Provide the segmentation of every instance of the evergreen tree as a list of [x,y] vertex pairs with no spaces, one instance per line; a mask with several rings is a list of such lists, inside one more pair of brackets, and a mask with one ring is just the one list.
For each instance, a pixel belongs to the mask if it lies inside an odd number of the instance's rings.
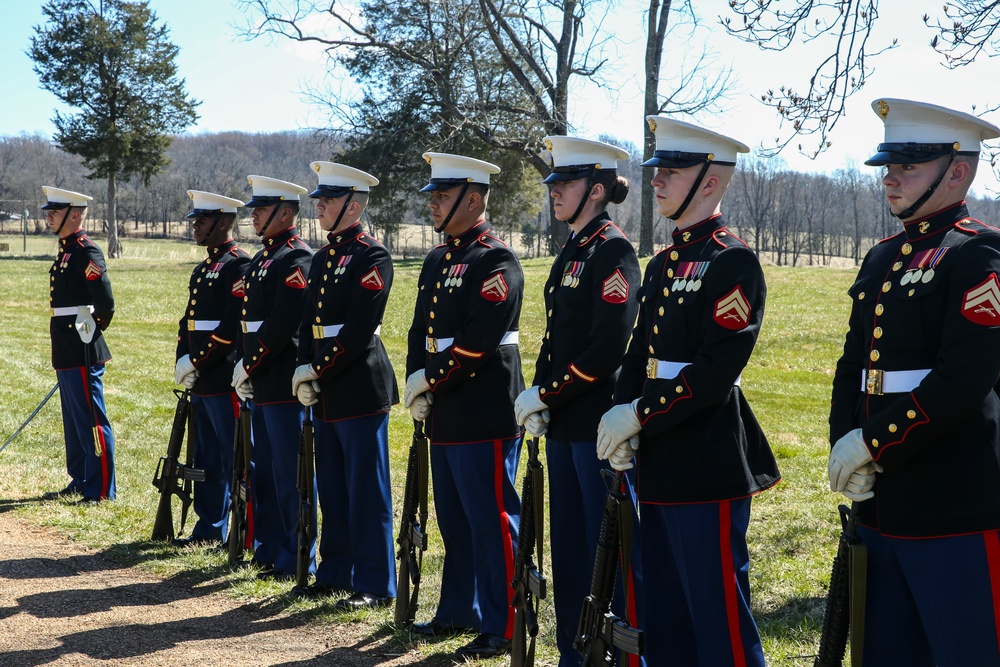
[[148,186],[150,178],[167,167],[166,151],[173,135],[197,121],[197,101],[188,98],[184,80],[178,77],[175,60],[179,49],[169,39],[169,32],[146,3],[122,0],[98,0],[97,8],[87,0],[48,0],[42,10],[47,19],[45,26],[36,26],[29,53],[42,86],[74,110],[71,114],[57,111],[53,121],[56,128],[55,142],[66,152],[81,156],[90,172],[87,177],[107,179],[108,255],[115,258],[122,255],[116,212],[116,181],[139,175]]

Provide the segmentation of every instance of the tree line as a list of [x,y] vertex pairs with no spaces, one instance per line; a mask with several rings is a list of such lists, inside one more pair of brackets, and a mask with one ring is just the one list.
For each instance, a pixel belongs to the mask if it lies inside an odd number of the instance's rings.
[[[848,166],[827,175],[787,170],[780,158],[752,155],[741,160],[723,208],[730,226],[767,262],[796,266],[830,263],[834,257],[858,261],[875,242],[900,230],[900,223],[889,215],[880,181],[881,171],[862,166]],[[234,132],[177,135],[166,152],[170,167],[146,180],[140,175],[120,183],[117,190],[119,231],[122,237],[188,238],[191,230],[184,217],[190,209],[187,189],[206,190],[245,200],[251,195],[246,176],[255,173],[290,180],[311,189],[317,180],[308,164],[319,159],[336,160],[343,143],[330,133],[291,131],[257,134]],[[88,170],[80,158],[62,151],[41,134],[0,137],[0,231],[15,232],[22,230],[21,214],[28,210],[28,233],[47,234],[40,206],[45,202],[40,186],[48,184],[94,195],[90,224],[101,225],[106,218],[107,194],[100,179],[87,179]],[[399,157],[409,163],[408,179],[396,177],[374,189],[365,223],[396,255],[418,256],[438,241],[429,228],[425,196],[417,192],[429,176],[426,166],[417,154]],[[491,224],[524,256],[550,255],[547,192],[533,169],[516,170],[496,186],[490,201]],[[639,241],[642,199],[641,183],[650,179],[651,170],[641,168],[641,149],[607,135],[599,139],[619,145],[630,153],[630,159],[619,164],[620,173],[630,180],[631,192],[623,204],[612,207],[611,215],[635,243]],[[972,212],[986,223],[1000,226],[1000,202],[979,198],[969,202]],[[656,250],[668,244],[673,222],[657,216],[651,233]],[[325,241],[315,225],[303,224],[307,240],[318,245]],[[313,202],[305,200],[302,217],[307,220],[314,218]],[[415,226],[421,226],[418,239],[411,233]]]

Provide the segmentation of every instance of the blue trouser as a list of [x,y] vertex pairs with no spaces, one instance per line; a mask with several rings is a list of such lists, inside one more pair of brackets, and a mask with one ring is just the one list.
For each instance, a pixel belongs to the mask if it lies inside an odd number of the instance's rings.
[[[60,392],[65,442],[67,469],[71,479],[69,487],[81,493],[85,498],[98,499],[115,499],[116,493],[114,454],[114,438],[106,412],[102,379],[105,369],[103,363],[89,367],[89,375],[83,367],[56,371]],[[100,447],[100,456],[95,447],[95,436]]]
[[[297,537],[296,530],[298,511],[297,468],[299,444],[304,413],[302,405],[297,402],[252,405],[253,467],[255,549],[254,562],[266,567],[270,566],[286,574],[295,574],[297,559]],[[315,538],[310,545],[310,573],[315,572]],[[316,535],[314,511],[312,535]]]
[[987,667],[1000,665],[997,610],[1000,606],[1000,536],[997,531],[941,538],[907,539],[888,537],[860,525],[857,532],[867,547],[867,566],[865,615],[864,664],[876,667],[883,665],[905,665],[909,667]]
[[205,482],[194,482],[193,508],[199,519],[190,533],[194,537],[221,541],[227,533],[230,498],[230,484],[232,479],[235,429],[235,422],[240,411],[235,392],[228,394],[203,396],[192,394],[191,401],[194,414],[194,467],[205,471]]
[[337,589],[396,597],[396,579],[392,524],[393,519],[388,451],[388,412],[373,415],[330,422],[314,420],[317,489],[323,516],[323,526],[319,548],[321,559],[316,575],[317,580]]
[[454,445],[437,445],[431,442],[430,455],[435,510],[445,549],[440,600],[435,617],[444,624],[477,629],[481,632],[511,638],[513,628],[513,610],[510,606],[520,504],[514,483],[520,452],[521,438]]
[[[609,464],[596,457],[596,441],[567,441],[548,438],[545,443],[549,485],[549,518],[552,558],[552,587],[556,618],[556,640],[560,655],[559,667],[578,667],[583,657],[573,648],[584,599],[590,592],[599,533],[608,492],[608,484],[601,475],[601,469],[611,470]],[[630,575],[628,579],[628,609],[626,614],[620,569],[612,611],[635,627],[642,627],[641,580],[641,559],[639,522],[630,470],[626,476],[627,493],[631,500],[633,532]],[[631,663],[640,664],[639,658],[631,657]]]
[[646,660],[652,665],[683,665],[687,667],[764,667],[765,662],[758,630],[750,612],[749,563],[746,535],[750,514],[751,498],[726,501],[676,505],[642,504],[642,547],[644,560],[643,585],[648,608],[645,620]]

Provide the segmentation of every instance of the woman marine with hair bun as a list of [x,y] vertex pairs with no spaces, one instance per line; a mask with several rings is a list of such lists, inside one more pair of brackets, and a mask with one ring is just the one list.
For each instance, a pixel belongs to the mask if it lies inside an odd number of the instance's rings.
[[[553,172],[543,181],[550,185],[555,217],[569,225],[572,233],[552,267],[544,289],[546,325],[533,382],[515,401],[515,417],[533,437],[546,436],[553,579],[560,667],[579,666],[582,657],[573,647],[582,604],[589,588],[607,488],[600,471],[609,464],[597,459],[595,449],[599,417],[612,406],[612,393],[638,309],[635,293],[641,277],[634,248],[605,210],[608,203],[623,203],[629,191],[628,181],[617,173],[617,160],[628,159],[628,152],[609,144],[572,137],[552,136],[544,138],[553,160]],[[623,609],[623,596],[616,593],[617,613],[637,626],[636,600],[631,592],[638,589],[638,558],[633,558],[631,571],[626,574],[628,609]],[[638,523],[635,519],[633,541],[638,545]],[[634,508],[635,501],[629,480],[627,490]]]

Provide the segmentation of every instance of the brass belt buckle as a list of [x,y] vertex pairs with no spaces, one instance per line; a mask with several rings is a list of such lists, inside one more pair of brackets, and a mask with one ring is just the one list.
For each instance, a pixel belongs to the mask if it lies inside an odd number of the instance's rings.
[[438,351],[437,339],[435,338],[427,337],[427,346],[428,352],[435,355]]
[[321,325],[313,325],[312,330],[313,335],[314,339],[319,340],[324,339],[324,327]]
[[189,332],[196,331],[196,328],[195,321],[189,319],[187,322],[187,327]]
[[652,379],[657,379],[658,364],[658,360],[654,358],[650,358],[647,363],[646,372],[647,378]]
[[883,387],[884,371],[879,369],[868,369],[866,376],[866,392],[870,395],[883,395]]
[[246,321],[241,321],[241,329],[244,334],[245,334],[249,333]]

